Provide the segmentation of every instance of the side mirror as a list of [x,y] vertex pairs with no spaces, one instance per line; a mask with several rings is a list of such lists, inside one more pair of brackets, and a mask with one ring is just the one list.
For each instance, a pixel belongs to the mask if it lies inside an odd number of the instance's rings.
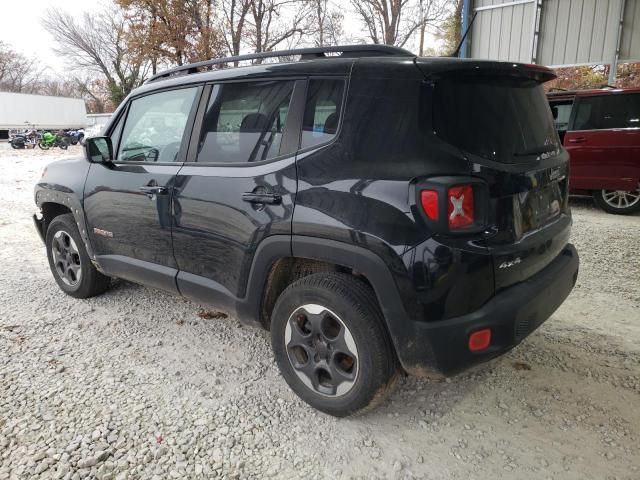
[[86,139],[85,145],[86,157],[89,162],[94,163],[109,163],[113,162],[113,146],[109,137],[93,137]]

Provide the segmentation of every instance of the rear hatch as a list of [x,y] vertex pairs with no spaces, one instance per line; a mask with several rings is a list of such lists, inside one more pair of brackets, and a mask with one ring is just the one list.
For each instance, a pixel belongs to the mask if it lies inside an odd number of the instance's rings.
[[488,186],[487,228],[482,235],[493,256],[497,290],[525,280],[542,269],[555,258],[568,242],[571,221],[568,205],[568,155],[559,140],[542,84],[553,77],[553,73],[544,67],[494,62],[479,62],[449,61],[450,69],[443,63],[417,60],[416,64],[425,74],[430,90],[433,134],[440,140],[456,148],[468,162],[472,176],[484,180]]

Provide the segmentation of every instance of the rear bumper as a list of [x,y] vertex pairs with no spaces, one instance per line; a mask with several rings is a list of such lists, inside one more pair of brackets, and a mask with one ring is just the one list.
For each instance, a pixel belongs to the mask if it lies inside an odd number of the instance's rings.
[[[567,297],[575,285],[579,266],[578,254],[573,245],[568,244],[548,266],[528,279],[501,292],[476,311],[466,315],[431,323],[413,322],[413,333],[411,341],[399,352],[404,368],[411,374],[423,375],[435,372],[447,375],[451,375],[470,367],[501,355],[517,345],[551,316]],[[468,336],[475,331],[489,327],[493,333],[490,347],[482,352],[474,353],[468,349]]]

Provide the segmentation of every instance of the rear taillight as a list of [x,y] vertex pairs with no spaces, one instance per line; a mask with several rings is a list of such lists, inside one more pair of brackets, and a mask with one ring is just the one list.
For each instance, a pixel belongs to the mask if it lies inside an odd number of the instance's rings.
[[474,194],[472,185],[459,185],[448,189],[447,197],[448,205],[448,221],[450,229],[460,229],[474,225]]
[[484,232],[488,224],[489,212],[489,192],[488,185],[481,179],[468,176],[451,176],[431,177],[418,181],[416,185],[416,202],[417,214],[424,220],[430,231],[436,234],[453,235]]
[[438,192],[434,190],[422,190],[420,195],[421,203],[423,209],[429,219],[436,221],[439,219],[439,211]]

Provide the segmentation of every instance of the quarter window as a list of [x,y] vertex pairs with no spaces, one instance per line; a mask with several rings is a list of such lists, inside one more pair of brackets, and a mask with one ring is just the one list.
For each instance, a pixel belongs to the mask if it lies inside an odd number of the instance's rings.
[[180,161],[183,144],[183,138],[189,115],[193,106],[198,88],[193,87],[147,95],[132,101],[129,110],[122,132],[119,150],[116,158],[120,161],[139,161],[165,163]]
[[587,97],[583,97],[579,100],[573,130],[591,130],[625,128],[640,128],[640,94],[613,94],[607,95]]
[[317,79],[309,81],[304,117],[301,141],[301,148],[305,148],[331,140],[335,137],[339,123],[344,87],[344,80],[335,80]]
[[200,136],[197,161],[204,162],[239,163],[266,160],[278,156],[286,122],[294,81],[269,81],[220,84],[214,86],[207,107]]

